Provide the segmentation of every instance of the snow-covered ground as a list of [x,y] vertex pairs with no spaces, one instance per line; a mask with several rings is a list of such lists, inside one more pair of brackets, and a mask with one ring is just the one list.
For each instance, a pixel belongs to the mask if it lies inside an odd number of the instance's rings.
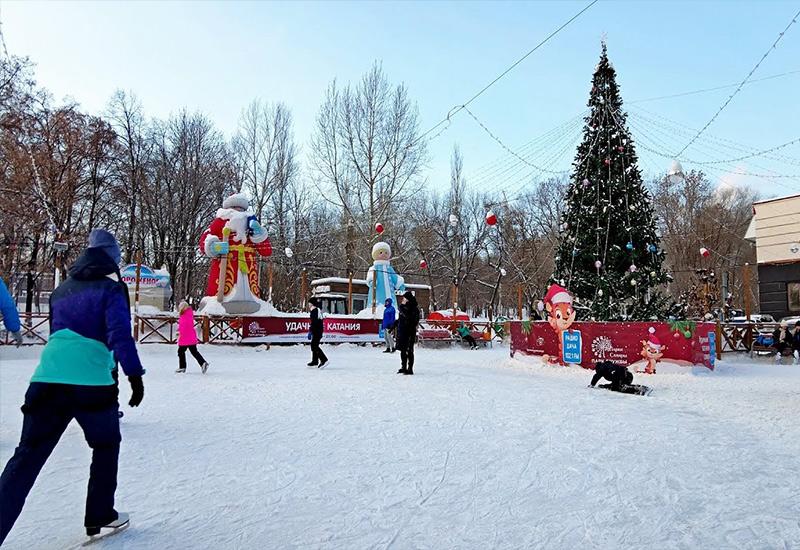
[[[95,547],[140,549],[361,548],[659,548],[800,548],[800,367],[730,361],[713,373],[698,370],[636,378],[656,388],[648,398],[586,388],[591,374],[580,369],[543,366],[532,359],[509,359],[507,350],[417,350],[416,377],[396,376],[399,356],[382,354],[380,348],[325,347],[333,362],[326,370],[307,369],[308,348],[294,347],[258,351],[241,347],[201,346],[212,367],[204,377],[190,359],[189,373],[177,376],[174,347],[149,344],[140,348],[148,371],[142,407],[125,410],[117,508],[132,513],[132,528]],[[90,452],[73,422],[41,474],[5,547],[12,549],[64,548],[82,540],[82,518]],[[40,348],[0,349],[0,462],[5,463],[18,440],[21,422],[19,406]]]

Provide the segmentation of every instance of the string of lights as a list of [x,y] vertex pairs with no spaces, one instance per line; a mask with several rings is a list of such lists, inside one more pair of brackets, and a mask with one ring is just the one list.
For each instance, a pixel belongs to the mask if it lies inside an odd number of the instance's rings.
[[734,91],[723,103],[711,118],[683,148],[674,155],[673,158],[680,158],[683,153],[704,133],[707,128],[711,126],[722,112],[747,83],[755,72],[769,55],[774,50],[785,35],[785,34],[797,20],[797,17],[800,16],[800,11],[797,11],[794,15],[786,27],[781,31],[776,39],[737,87]]

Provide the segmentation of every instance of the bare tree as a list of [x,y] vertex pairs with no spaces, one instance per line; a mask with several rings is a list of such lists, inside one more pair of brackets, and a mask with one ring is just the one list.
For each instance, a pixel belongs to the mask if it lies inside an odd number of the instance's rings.
[[119,235],[123,248],[123,258],[126,263],[132,261],[132,254],[137,242],[141,247],[143,239],[139,224],[141,216],[142,194],[146,176],[146,166],[149,160],[151,145],[146,136],[146,127],[141,104],[135,94],[117,90],[110,100],[106,115],[117,135],[119,143],[118,154],[115,160],[120,193],[123,198],[125,208],[123,215],[127,223],[123,234]]
[[352,220],[364,233],[369,232],[376,222],[384,219],[398,200],[416,188],[426,157],[426,143],[419,138],[419,126],[416,106],[411,101],[404,85],[391,86],[380,65],[376,62],[356,86],[348,85],[340,91],[335,80],[330,85],[317,118],[317,126],[311,141],[311,161],[321,188],[332,193],[329,200],[342,209],[347,219]]

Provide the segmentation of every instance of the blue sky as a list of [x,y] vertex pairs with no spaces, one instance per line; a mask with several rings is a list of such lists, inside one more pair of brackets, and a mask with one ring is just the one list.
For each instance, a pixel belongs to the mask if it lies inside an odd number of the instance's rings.
[[[418,104],[423,129],[427,129],[485,85],[588,2],[513,2],[191,3],[33,2],[1,1],[0,15],[8,48],[12,53],[30,56],[37,64],[37,79],[58,98],[72,97],[90,112],[101,112],[115,88],[131,89],[142,99],[147,115],[163,117],[184,107],[205,112],[228,136],[234,132],[241,109],[254,98],[285,102],[293,111],[297,139],[305,151],[325,88],[332,79],[355,80],[378,59],[393,82],[403,81]],[[509,146],[515,149],[579,114],[584,108],[603,33],[607,36],[610,58],[616,67],[624,101],[629,101],[740,82],[800,8],[800,2],[640,2],[601,1],[470,105],[470,109]],[[798,73],[746,86],[709,129],[707,134],[762,149],[800,137],[800,77]],[[450,153],[455,142],[462,147],[467,175],[474,186],[492,185],[513,193],[527,183],[526,170],[501,174],[494,163],[508,155],[462,111],[447,130],[430,144],[431,162],[426,174],[432,186],[448,185]],[[630,105],[647,108],[650,122],[634,121],[648,143],[662,153],[688,139],[671,128],[658,129],[659,116],[696,129],[705,124],[733,89]],[[765,195],[800,193],[800,178],[758,178],[729,172],[800,174],[800,143],[780,151],[791,159],[779,161],[750,160],[714,168],[713,179],[727,183],[757,185]],[[800,25],[798,21],[752,77],[758,78],[800,69]],[[726,159],[745,154],[719,142],[687,151],[687,159]],[[644,172],[666,171],[670,159],[640,150]],[[565,155],[553,160],[552,169],[567,169],[574,150],[566,146],[579,129],[564,133]],[[555,149],[549,144],[529,159],[541,165]]]

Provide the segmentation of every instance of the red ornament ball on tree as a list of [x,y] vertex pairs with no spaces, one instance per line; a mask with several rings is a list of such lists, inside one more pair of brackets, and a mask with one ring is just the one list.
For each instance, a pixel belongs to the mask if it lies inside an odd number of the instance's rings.
[[421,261],[420,259],[419,265],[421,269],[426,269],[428,266],[427,262],[423,259]]
[[710,252],[707,248],[703,247],[702,246],[699,250],[700,254],[702,257],[706,257],[710,256]]
[[375,230],[378,234],[382,234],[384,230],[384,225],[383,227],[382,223],[379,222],[375,224]]
[[497,218],[493,211],[490,210],[486,215],[486,223],[491,226],[495,226],[497,222]]

